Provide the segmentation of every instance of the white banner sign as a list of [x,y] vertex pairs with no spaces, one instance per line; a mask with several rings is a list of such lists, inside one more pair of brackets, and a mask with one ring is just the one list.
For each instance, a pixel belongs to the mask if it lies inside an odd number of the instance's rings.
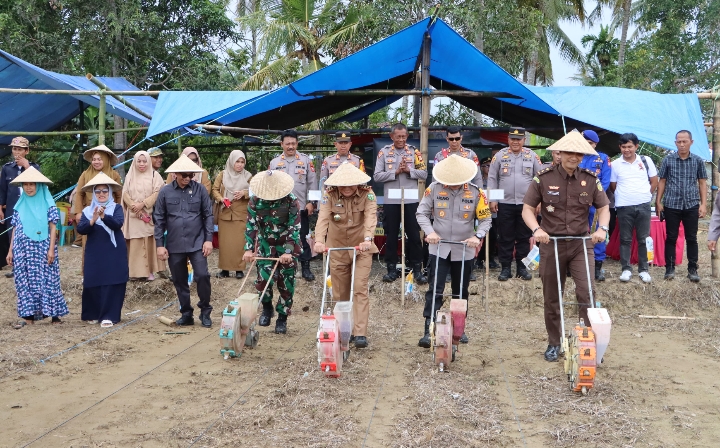
[[321,199],[321,194],[320,190],[309,190],[308,193],[308,201],[320,201]]
[[488,190],[488,194],[489,198],[490,201],[494,201],[503,200],[504,198],[504,190],[502,189],[496,189],[492,190]]
[[388,199],[401,199],[401,195],[402,195],[404,190],[404,199],[415,199],[415,200],[419,199],[418,189],[407,188],[405,189],[388,189]]

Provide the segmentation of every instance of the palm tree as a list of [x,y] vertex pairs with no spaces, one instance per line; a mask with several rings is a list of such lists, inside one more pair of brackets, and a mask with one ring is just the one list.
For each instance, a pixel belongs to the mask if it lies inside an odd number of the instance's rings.
[[523,81],[534,85],[539,82],[546,85],[553,83],[552,66],[550,60],[550,44],[557,46],[562,57],[568,61],[582,66],[584,59],[584,55],[561,28],[560,22],[564,20],[585,22],[585,11],[582,0],[519,0],[519,6],[535,8],[542,14],[543,22],[536,31],[538,46],[534,48],[525,64],[525,69],[523,73]]
[[612,63],[618,59],[618,54],[619,40],[614,37],[614,29],[609,26],[601,25],[600,32],[596,35],[586,35],[582,37],[581,42],[584,48],[591,44],[590,49],[586,56],[586,63],[591,64],[594,60],[598,63],[602,70],[606,71]]
[[270,89],[291,82],[301,74],[306,74],[320,69],[330,62],[330,55],[345,55],[351,51],[345,46],[352,38],[360,24],[358,11],[352,7],[348,8],[342,0],[260,0],[253,4],[253,10],[238,18],[241,28],[255,32],[257,37],[257,71],[242,84],[242,89]]

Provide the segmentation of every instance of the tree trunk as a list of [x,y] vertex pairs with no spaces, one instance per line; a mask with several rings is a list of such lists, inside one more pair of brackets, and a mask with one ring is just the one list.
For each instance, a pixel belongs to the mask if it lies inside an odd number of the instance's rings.
[[622,87],[623,83],[623,69],[625,57],[625,52],[627,41],[627,37],[630,19],[631,12],[632,0],[624,0],[622,8],[622,22],[621,37],[618,54],[619,80],[619,86]]
[[409,96],[405,96],[402,98],[401,109],[401,122],[403,123],[407,123],[408,115],[409,100]]
[[[538,64],[539,54],[539,50],[537,46],[533,48],[531,53],[530,58],[528,65],[527,74],[525,82],[532,85],[536,85],[536,77]],[[543,31],[541,26],[536,31],[536,40],[539,44],[540,40],[540,37]]]

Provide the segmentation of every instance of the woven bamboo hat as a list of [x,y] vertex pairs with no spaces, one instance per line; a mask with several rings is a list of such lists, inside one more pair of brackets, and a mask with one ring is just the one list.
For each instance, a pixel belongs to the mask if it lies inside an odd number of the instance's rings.
[[556,142],[548,147],[547,150],[554,151],[569,152],[592,155],[599,155],[586,140],[580,132],[574,129]]
[[453,154],[441,161],[433,168],[433,176],[440,184],[451,186],[462,185],[471,181],[476,176],[478,167],[473,160]]
[[169,173],[199,173],[204,170],[194,162],[187,156],[187,155],[183,154],[164,172]]
[[30,167],[9,183],[12,184],[33,183],[54,184],[50,180],[34,167],[30,166]]
[[371,177],[364,173],[354,165],[346,161],[339,166],[335,171],[335,172],[328,177],[324,184],[326,186],[342,187],[345,186],[355,186],[365,184],[370,181]]
[[294,187],[294,180],[290,175],[284,172],[276,170],[268,170],[259,173],[253,177],[250,183],[250,189],[254,195],[264,200],[277,200],[282,198],[291,193]]
[[90,149],[84,152],[83,156],[86,161],[92,162],[92,157],[94,153],[98,151],[106,153],[110,159],[110,165],[113,166],[117,165],[118,161],[117,157],[109,148],[104,145],[100,145]]
[[100,172],[87,183],[82,189],[86,191],[91,191],[95,185],[107,185],[113,190],[121,189],[121,185],[104,173]]

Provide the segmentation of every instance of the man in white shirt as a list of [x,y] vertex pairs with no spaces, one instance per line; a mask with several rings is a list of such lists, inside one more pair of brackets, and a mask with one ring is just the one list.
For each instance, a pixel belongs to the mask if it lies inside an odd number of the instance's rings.
[[633,133],[624,133],[619,140],[619,145],[622,156],[611,165],[612,170],[609,191],[615,193],[615,203],[620,233],[620,255],[622,270],[620,281],[627,282],[632,278],[632,268],[630,264],[630,255],[633,231],[635,230],[638,246],[638,266],[639,276],[644,283],[651,283],[651,278],[648,272],[648,266],[646,240],[650,233],[651,208],[650,203],[654,192],[658,184],[657,170],[652,160],[648,157],[635,155],[639,145],[638,137]]

